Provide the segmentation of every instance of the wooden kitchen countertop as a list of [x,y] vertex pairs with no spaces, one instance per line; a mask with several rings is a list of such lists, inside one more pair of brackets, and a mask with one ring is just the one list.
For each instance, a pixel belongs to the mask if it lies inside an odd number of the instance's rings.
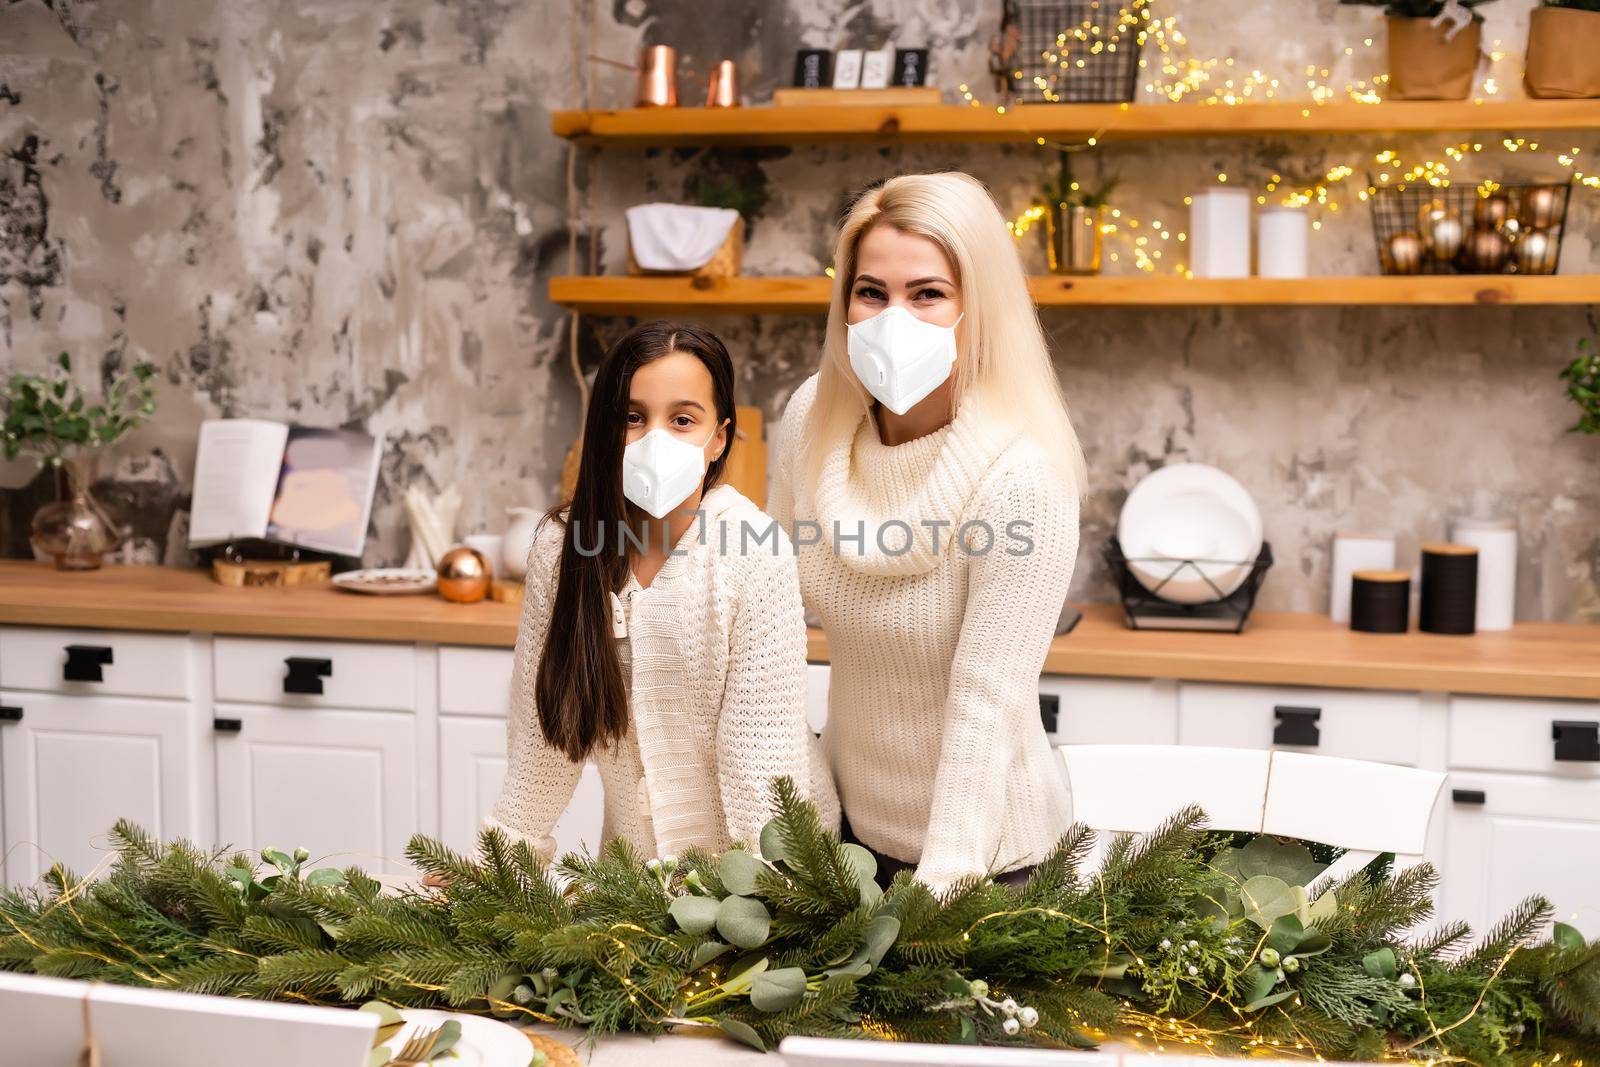
[[[1046,660],[1046,673],[1246,683],[1435,691],[1538,697],[1600,698],[1600,625],[1521,622],[1513,631],[1457,637],[1426,634],[1382,635],[1355,633],[1319,614],[1258,612],[1244,635],[1127,630],[1115,605],[1084,605],[1085,617],[1071,634],[1056,638]],[[515,643],[519,606],[499,603],[453,604],[435,596],[375,597],[343,593],[331,588],[236,589],[219,586],[205,572],[170,568],[109,566],[94,572],[66,573],[29,561],[0,560],[0,624],[419,642],[510,647]],[[808,656],[815,662],[827,661],[827,643],[820,631],[811,631]]]

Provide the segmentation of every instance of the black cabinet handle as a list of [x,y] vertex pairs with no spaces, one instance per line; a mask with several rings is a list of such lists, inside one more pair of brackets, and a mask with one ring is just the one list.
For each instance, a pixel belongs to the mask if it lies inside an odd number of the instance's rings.
[[1044,729],[1047,733],[1055,733],[1059,727],[1060,698],[1058,694],[1045,694],[1041,693],[1039,698],[1041,718]]
[[322,678],[331,677],[334,670],[331,659],[299,657],[287,657],[285,661],[288,670],[283,683],[283,691],[287,693],[321,695],[324,691]]
[[1590,721],[1553,721],[1552,726],[1552,736],[1554,743],[1554,760],[1562,761],[1600,762],[1600,722]]
[[113,649],[107,646],[69,645],[64,647],[67,657],[63,670],[63,679],[68,681],[89,682],[100,682],[104,681],[102,668],[113,663]]
[[1486,803],[1486,795],[1484,790],[1452,789],[1452,801],[1459,804],[1482,805]]
[[1274,706],[1275,723],[1272,742],[1277,745],[1316,746],[1320,741],[1320,728],[1317,724],[1321,714],[1321,708],[1282,706]]
[[22,720],[24,713],[24,709],[19,706],[0,706],[0,722],[18,722]]
[[242,729],[242,720],[235,718],[214,718],[213,722],[214,730],[218,732],[227,733],[239,733]]

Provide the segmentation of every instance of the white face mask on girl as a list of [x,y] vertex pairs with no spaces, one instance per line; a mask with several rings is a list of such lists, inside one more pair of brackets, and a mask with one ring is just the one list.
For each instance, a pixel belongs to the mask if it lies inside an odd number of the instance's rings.
[[715,435],[716,429],[698,446],[675,435],[662,426],[626,445],[623,455],[623,490],[627,499],[659,520],[685,501],[702,483],[706,468],[704,448]]
[[890,411],[902,415],[948,379],[956,359],[955,329],[924,321],[902,306],[893,305],[864,321],[847,325],[847,349],[852,369],[865,388]]

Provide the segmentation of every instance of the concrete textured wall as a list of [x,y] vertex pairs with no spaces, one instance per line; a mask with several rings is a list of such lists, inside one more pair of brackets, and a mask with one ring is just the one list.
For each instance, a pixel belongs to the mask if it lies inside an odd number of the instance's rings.
[[[629,61],[645,41],[680,46],[685,97],[714,59],[736,58],[752,101],[787,81],[797,46],[875,45],[885,36],[932,47],[932,76],[952,100],[963,81],[989,100],[985,47],[998,19],[998,0],[457,0],[10,1],[0,6],[0,362],[30,368],[66,348],[87,380],[139,358],[161,368],[160,418],[116,450],[102,487],[135,517],[134,559],[179,561],[197,423],[215,415],[246,415],[381,430],[389,441],[366,560],[397,562],[408,544],[399,496],[408,484],[461,489],[464,531],[500,528],[506,505],[550,503],[578,417],[565,314],[545,297],[546,278],[568,269],[567,146],[549,133],[550,112],[589,97],[596,106],[626,106],[633,90],[626,72],[574,60],[575,52]],[[1598,332],[1594,308],[1426,309],[1342,308],[1047,311],[1043,314],[1093,471],[1084,544],[1098,546],[1132,483],[1162,463],[1195,459],[1228,468],[1257,495],[1279,562],[1264,591],[1265,607],[1324,610],[1329,538],[1334,529],[1390,526],[1400,533],[1404,563],[1456,513],[1512,514],[1520,524],[1519,615],[1532,619],[1600,618],[1600,441],[1563,434],[1575,417],[1554,376],[1581,336]],[[959,167],[985,179],[1006,211],[1021,211],[1053,160],[1035,145],[600,151],[578,160],[580,269],[625,270],[622,208],[637,201],[691,199],[702,183],[731,177],[769,196],[750,228],[748,274],[816,273],[827,263],[832,223],[850,190],[892,173]],[[1121,174],[1117,203],[1133,216],[1184,221],[1182,198],[1224,172],[1255,188],[1270,174],[1313,175],[1346,161],[1364,173],[1380,148],[1436,160],[1455,135],[1205,140],[1105,147],[1079,156],[1079,174]],[[1335,86],[1382,69],[1378,14],[1326,0],[1169,2],[1197,57],[1234,55],[1236,69],[1284,72],[1283,95],[1304,94],[1304,67],[1326,67]],[[739,359],[743,398],[773,413],[817,361],[820,321],[808,317],[713,318]],[[1368,209],[1343,195],[1311,242],[1314,273],[1375,270]],[[1580,163],[1600,157],[1600,138],[1583,133],[1512,154],[1494,148],[1456,168],[1470,177],[1556,176],[1555,149],[1581,148]],[[1516,95],[1529,0],[1493,4],[1484,36],[1507,53],[1492,68],[1501,94]],[[1561,270],[1600,273],[1600,192],[1575,192]],[[49,487],[15,466],[0,477],[4,551],[25,554],[27,513]],[[579,351],[588,365],[624,322],[583,319]],[[1086,551],[1073,594],[1109,600],[1105,569]],[[1023,249],[1035,271],[1043,261],[1030,236]]]

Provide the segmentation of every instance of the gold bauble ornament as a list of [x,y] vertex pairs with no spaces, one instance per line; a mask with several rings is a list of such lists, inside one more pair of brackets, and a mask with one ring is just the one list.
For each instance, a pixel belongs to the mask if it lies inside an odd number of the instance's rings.
[[1553,274],[1556,266],[1557,243],[1547,231],[1534,229],[1523,233],[1515,243],[1512,249],[1517,271],[1526,274]]
[[480,601],[486,596],[490,588],[492,576],[492,568],[488,559],[479,551],[467,546],[457,546],[447,551],[439,560],[437,569],[439,594],[452,602],[469,603]]
[[1435,199],[1426,202],[1418,209],[1417,222],[1417,232],[1424,236],[1425,241],[1434,222],[1441,219],[1456,217],[1456,213],[1444,200]]
[[1514,216],[1508,216],[1495,227],[1508,241],[1515,242],[1527,228]]
[[1466,229],[1460,219],[1453,214],[1433,218],[1428,228],[1423,231],[1423,239],[1430,254],[1437,260],[1450,261],[1462,247],[1466,234]]
[[1460,249],[1458,264],[1463,270],[1478,273],[1493,273],[1502,270],[1510,253],[1510,244],[1503,235],[1493,229],[1474,229]]
[[1496,193],[1479,198],[1474,204],[1473,217],[1475,226],[1481,229],[1496,229],[1510,214],[1510,201],[1505,195]]
[[1519,214],[1520,221],[1526,227],[1532,229],[1548,229],[1557,222],[1562,203],[1560,192],[1557,188],[1549,186],[1539,186],[1527,190],[1523,193]]
[[1424,248],[1422,240],[1415,233],[1398,233],[1389,238],[1387,250],[1387,265],[1390,273],[1401,275],[1408,275],[1417,273],[1421,265]]

